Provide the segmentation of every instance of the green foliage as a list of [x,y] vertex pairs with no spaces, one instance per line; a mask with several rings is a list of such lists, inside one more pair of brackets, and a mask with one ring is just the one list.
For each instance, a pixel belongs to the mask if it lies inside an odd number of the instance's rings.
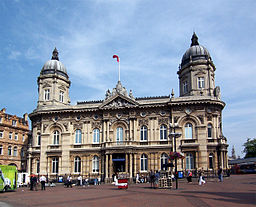
[[246,141],[243,146],[244,146],[244,148],[243,152],[246,153],[245,158],[254,157],[256,157],[256,138],[252,139],[248,138],[250,139],[247,139],[247,143]]

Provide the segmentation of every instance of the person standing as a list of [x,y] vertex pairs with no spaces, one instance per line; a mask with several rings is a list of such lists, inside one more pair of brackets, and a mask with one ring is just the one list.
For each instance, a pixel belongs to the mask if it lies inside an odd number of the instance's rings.
[[36,176],[34,176],[33,179],[33,187],[37,192],[37,184],[38,180]]
[[82,177],[79,173],[78,180],[78,186],[82,186]]
[[160,172],[159,174],[158,169],[155,174],[155,184],[154,188],[158,188],[160,176]]
[[30,190],[33,191],[34,184],[33,181],[33,175],[31,173],[30,178]]
[[46,177],[43,175],[40,177],[41,189],[41,190],[45,190]]
[[67,187],[69,187],[69,185],[72,189],[72,178],[71,173],[67,178]]

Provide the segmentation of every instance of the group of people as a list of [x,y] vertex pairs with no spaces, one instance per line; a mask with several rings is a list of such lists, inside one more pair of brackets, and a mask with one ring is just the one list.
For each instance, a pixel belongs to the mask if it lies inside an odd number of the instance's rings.
[[39,181],[41,183],[41,190],[45,190],[46,177],[44,175],[40,176],[39,180],[38,179],[35,175],[31,174],[30,177],[30,190],[33,191],[33,190],[37,191],[37,186]]

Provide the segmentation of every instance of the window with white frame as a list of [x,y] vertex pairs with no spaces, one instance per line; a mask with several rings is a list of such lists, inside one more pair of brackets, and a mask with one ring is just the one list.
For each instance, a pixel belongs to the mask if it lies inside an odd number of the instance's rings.
[[2,131],[0,131],[0,138],[3,138],[4,134],[4,132]]
[[13,156],[17,156],[17,150],[18,152],[16,145],[13,149]]
[[74,168],[74,172],[76,173],[80,173],[81,171],[81,158],[77,156],[76,155],[74,162],[74,166],[75,164]]
[[198,77],[198,87],[199,89],[204,88],[205,88],[205,82],[204,77]]
[[185,138],[192,139],[193,133],[192,124],[190,123],[186,123],[185,128]]
[[8,156],[11,156],[12,154],[12,147],[10,146],[8,146]]
[[161,158],[161,170],[167,170],[167,167],[165,166],[168,162],[168,155],[165,153],[162,154],[160,160]]
[[99,160],[98,156],[95,155],[93,158],[92,163],[92,172],[95,172],[93,173],[98,172],[99,172]]
[[16,120],[12,120],[12,126],[16,126],[17,122]]
[[116,139],[117,143],[122,143],[123,141],[123,128],[122,127],[118,127],[116,131]]
[[40,146],[41,144],[41,135],[39,133],[37,136],[37,145]]
[[12,139],[12,134],[14,133],[10,132],[9,133],[9,139]]
[[140,159],[141,163],[141,171],[147,171],[148,169],[148,158],[146,154],[142,154]]
[[36,161],[36,171],[38,175],[40,172],[40,160],[38,158]]
[[183,83],[183,92],[184,94],[188,92],[188,83],[189,82],[185,81]]
[[208,124],[207,129],[208,138],[212,138],[212,125],[210,124]]
[[161,125],[160,128],[160,139],[161,141],[166,140],[167,140],[167,129],[166,125]]
[[0,145],[0,155],[3,155],[3,147],[4,146]]
[[53,144],[55,145],[59,145],[60,134],[58,130],[55,130],[53,134]]
[[15,138],[14,136],[15,140],[18,140],[18,133],[15,133]]
[[64,101],[64,91],[60,91],[59,96],[59,101],[63,103]]
[[82,142],[82,134],[80,129],[77,129],[75,132],[75,144],[81,144]]
[[54,157],[52,160],[52,173],[58,173],[59,162],[59,158],[58,157]]
[[44,100],[47,101],[50,99],[50,89],[45,89],[44,92]]
[[25,135],[23,133],[22,138],[23,143],[25,140]]
[[140,130],[140,140],[143,141],[147,141],[147,127],[146,126],[142,126]]
[[186,169],[194,169],[194,157],[192,153],[186,153]]
[[97,128],[93,130],[93,143],[99,143],[100,139],[100,133],[99,128],[98,130]]

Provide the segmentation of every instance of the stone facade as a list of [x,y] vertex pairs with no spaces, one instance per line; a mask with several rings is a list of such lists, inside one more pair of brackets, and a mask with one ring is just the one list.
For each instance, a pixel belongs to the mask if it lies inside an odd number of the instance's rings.
[[[170,151],[174,151],[174,143],[176,143],[176,151],[181,152],[185,158],[178,160],[178,170],[195,170],[201,168],[212,170],[216,170],[220,167],[227,169],[227,141],[222,132],[222,111],[225,105],[220,99],[220,88],[215,86],[214,75],[215,67],[207,50],[198,44],[196,35],[194,33],[191,46],[184,55],[178,72],[180,84],[180,97],[175,97],[173,93],[169,96],[138,98],[133,97],[132,90],[128,93],[119,80],[113,91],[107,90],[104,100],[79,102],[75,106],[70,105],[68,90],[70,85],[66,70],[52,63],[59,60],[57,50],[53,51],[53,58],[45,64],[38,79],[39,94],[38,107],[29,115],[32,122],[32,141],[29,151],[29,163],[28,168],[30,173],[38,173],[46,175],[50,178],[55,178],[60,175],[71,174],[75,176],[80,174],[87,177],[100,177],[106,181],[110,181],[114,172],[125,173],[132,179],[139,173],[146,176],[150,170],[171,170],[164,165],[170,162],[168,158]],[[182,135],[175,139],[170,135],[174,130]],[[60,91],[64,91],[63,99],[59,98]]]
[[28,140],[29,132],[28,115],[24,114],[23,118],[18,117],[15,115],[11,115],[6,113],[6,109],[2,109],[0,112],[0,165],[15,165],[19,171],[21,171],[26,172],[27,166],[26,158],[27,152]]

